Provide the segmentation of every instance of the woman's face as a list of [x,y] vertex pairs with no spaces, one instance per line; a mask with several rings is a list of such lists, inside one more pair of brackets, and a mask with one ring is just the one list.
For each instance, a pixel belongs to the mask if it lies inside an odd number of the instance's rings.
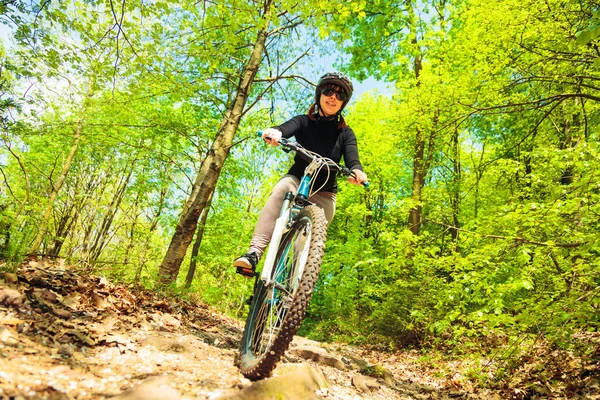
[[339,99],[338,96],[345,100],[346,96],[342,88],[335,85],[327,85],[322,89],[320,97],[319,106],[319,113],[326,117],[337,114],[340,110],[344,102],[344,101]]

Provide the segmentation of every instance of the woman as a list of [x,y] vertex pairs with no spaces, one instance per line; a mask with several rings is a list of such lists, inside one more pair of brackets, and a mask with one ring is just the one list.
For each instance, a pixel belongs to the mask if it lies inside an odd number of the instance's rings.
[[[341,112],[348,103],[353,93],[353,86],[347,76],[338,72],[324,74],[320,79],[315,90],[315,102],[309,109],[307,114],[296,116],[279,126],[264,130],[262,136],[265,141],[277,147],[281,138],[295,137],[297,142],[305,148],[338,163],[343,156],[346,167],[354,172],[355,176],[348,181],[357,185],[368,181],[360,162],[355,134],[342,117]],[[286,193],[297,189],[301,178],[308,163],[296,154],[293,164],[286,175],[276,184],[260,215],[247,253],[233,261],[238,273],[248,277],[253,277],[256,266],[269,242]],[[323,171],[316,178],[314,187],[322,189],[310,197],[309,201],[321,207],[329,224],[334,216],[337,190],[336,174]]]

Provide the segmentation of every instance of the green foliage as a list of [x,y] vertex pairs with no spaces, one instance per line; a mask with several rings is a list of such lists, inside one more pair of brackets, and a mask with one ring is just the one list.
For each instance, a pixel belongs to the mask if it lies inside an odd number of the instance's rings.
[[[597,42],[598,37],[600,36],[600,8],[594,12],[594,13],[589,21],[589,25],[577,33],[576,38],[576,42],[580,45],[585,46],[589,45],[593,42]],[[596,70],[600,69],[600,57],[595,57],[593,64]]]
[[[353,2],[343,5],[355,17],[354,24],[332,18],[327,29],[339,30],[341,40],[351,35],[352,69],[359,78],[368,74],[398,78],[394,105],[358,103],[348,119],[358,134],[368,173],[386,189],[377,209],[369,206],[369,199],[378,197],[377,187],[363,199],[341,191],[336,218],[330,229],[322,286],[318,287],[310,310],[308,330],[317,337],[385,343],[395,346],[436,344],[468,352],[474,347],[514,346],[518,338],[544,338],[559,347],[577,348],[576,332],[598,330],[598,186],[597,124],[598,98],[593,95],[597,75],[590,61],[596,57],[590,49],[564,39],[562,32],[575,32],[593,13],[563,2],[537,3],[468,1],[446,9],[436,8],[437,18],[416,22],[427,26],[415,37],[407,30],[387,30],[402,21],[412,21],[410,11],[388,1],[386,13],[369,13],[370,6]],[[407,229],[413,148],[419,137],[413,133],[416,127],[426,135],[426,158],[430,164],[421,199],[425,223],[416,238]],[[418,76],[407,61],[413,59],[419,50],[423,64]],[[393,147],[374,151],[373,138],[380,139]],[[380,109],[391,137],[382,136],[381,122]],[[373,123],[361,124],[361,109]],[[582,86],[568,77],[576,75],[585,81]],[[376,225],[366,222],[379,215]],[[362,201],[372,213],[364,213]],[[444,18],[453,22],[445,26]]]
[[596,10],[589,21],[589,26],[582,30],[577,33],[576,42],[581,45],[586,45],[600,36],[600,10]]

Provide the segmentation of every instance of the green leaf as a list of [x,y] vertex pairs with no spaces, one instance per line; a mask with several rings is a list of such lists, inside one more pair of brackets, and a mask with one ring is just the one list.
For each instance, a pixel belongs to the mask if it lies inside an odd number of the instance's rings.
[[589,43],[591,40],[591,34],[590,30],[586,29],[586,30],[581,31],[576,34],[576,42],[581,45],[585,45]]

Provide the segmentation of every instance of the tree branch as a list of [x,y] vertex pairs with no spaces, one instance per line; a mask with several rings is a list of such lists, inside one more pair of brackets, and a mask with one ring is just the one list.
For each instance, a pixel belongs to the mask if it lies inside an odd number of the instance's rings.
[[[265,79],[265,81],[270,82],[267,86],[256,98],[250,105],[246,107],[244,111],[242,112],[242,116],[246,114],[263,96],[277,81],[283,77],[283,75],[279,75],[279,76],[272,78]],[[308,49],[282,71],[283,74],[288,70],[294,65],[301,59],[306,56],[307,56],[310,49]],[[291,75],[291,77],[295,77],[295,75]],[[306,81],[306,79],[302,78],[303,79]]]
[[513,237],[498,235],[482,235],[472,231],[467,230],[443,223],[424,218],[424,222],[425,221],[438,225],[451,229],[454,229],[463,233],[477,235],[482,238],[487,239],[500,239],[504,240],[513,241],[519,244],[530,244],[538,246],[549,247],[572,248],[577,248],[587,243],[585,242],[567,243],[563,243],[543,242],[532,240],[521,237]]

